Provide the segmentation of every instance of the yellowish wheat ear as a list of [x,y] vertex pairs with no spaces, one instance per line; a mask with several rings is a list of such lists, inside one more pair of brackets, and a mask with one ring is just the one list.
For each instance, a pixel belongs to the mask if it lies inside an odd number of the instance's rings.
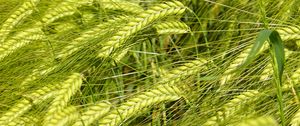
[[109,111],[109,115],[108,115],[99,120],[100,126],[114,126],[119,125],[123,122],[135,115],[146,108],[158,103],[166,101],[166,102],[171,101],[178,100],[182,95],[181,91],[175,86],[163,85],[161,85],[157,87],[156,88],[146,92],[139,94],[123,103],[118,107],[110,112]]
[[[265,80],[269,80],[270,76],[274,75],[273,74],[273,67],[271,62],[269,60],[267,65],[268,66],[266,66],[261,74],[260,79],[260,80],[265,81]],[[287,60],[289,57],[293,52],[288,50],[289,49],[285,49],[285,59]]]
[[143,8],[137,4],[130,2],[125,1],[127,0],[97,0],[102,8],[105,9],[115,10],[119,10],[132,13],[134,14],[138,14],[142,12],[143,10]]
[[297,26],[288,26],[290,27],[281,28],[276,31],[280,34],[280,36],[283,41],[292,40],[299,40],[300,38],[300,28]]
[[233,126],[278,126],[278,124],[276,120],[272,117],[267,116],[265,117],[261,117],[250,119],[243,121],[242,122],[235,125]]
[[127,25],[123,27],[107,42],[101,45],[103,46],[99,51],[98,57],[110,57],[114,49],[116,49],[126,42],[127,40],[133,36],[138,32],[142,30],[155,21],[172,15],[178,15],[183,13],[186,9],[186,7],[181,3],[177,1],[172,1],[174,2],[166,2],[165,4],[161,4],[154,6],[138,15],[137,17],[130,19]]
[[11,31],[27,17],[32,14],[32,13],[36,6],[38,4],[40,0],[28,0],[22,4],[16,11],[15,10],[3,24],[2,22],[2,25],[0,29],[0,44],[2,44],[5,40]]
[[75,124],[73,125],[76,126],[88,126],[92,124],[96,121],[100,120],[104,115],[108,113],[111,107],[111,104],[103,102],[98,102],[100,103],[97,103],[93,105],[89,106],[86,108],[85,109],[87,110],[82,113],[80,118],[78,119],[77,120]]
[[124,16],[121,16],[114,18],[104,23],[102,23],[96,26],[95,27],[84,32],[79,37],[75,39],[67,46],[61,51],[59,53],[56,57],[58,59],[66,58],[67,57],[80,49],[88,40],[92,39],[96,36],[101,36],[110,31],[109,27],[114,24],[119,24],[123,22],[127,22],[127,19],[130,17]]
[[44,125],[47,126],[67,126],[73,124],[76,120],[77,119],[79,118],[79,114],[76,107],[72,106],[68,106],[68,107],[63,108],[54,114],[50,121],[46,124]]
[[300,109],[299,109],[292,118],[290,124],[292,126],[299,126],[300,124]]
[[14,105],[6,112],[0,117],[0,125],[6,125],[9,123],[15,123],[20,122],[19,117],[21,116],[32,108],[33,105],[35,105],[39,104],[44,101],[52,97],[54,97],[55,93],[55,92],[58,88],[58,87],[54,85],[54,86],[49,85],[47,86],[42,87],[44,88],[39,89],[28,94],[22,95],[25,97],[21,99],[17,101],[16,101],[15,105]]
[[254,90],[252,90],[244,92],[233,99],[231,100],[222,107],[222,111],[218,111],[216,116],[214,116],[207,120],[203,125],[205,126],[218,125],[219,122],[223,122],[226,119],[230,119],[230,115],[231,116],[237,113],[235,113],[235,112],[240,110],[242,106],[243,105],[249,102],[254,100],[260,93],[258,91]]
[[[227,68],[220,80],[220,84],[223,85],[225,84],[232,79],[232,77],[236,74],[232,73],[230,72],[232,72],[238,68],[241,64],[243,64],[250,52],[252,48],[252,45],[250,45],[246,47],[232,62]],[[265,42],[262,48],[259,52],[258,54],[259,54],[267,49],[268,49],[269,45],[269,44]]]
[[20,117],[18,118],[14,121],[8,123],[8,126],[34,126],[39,120],[37,118],[31,117]]
[[154,27],[157,31],[158,34],[177,34],[188,33],[190,30],[189,26],[187,26],[184,22],[176,21],[167,21],[165,22],[164,22],[154,25]]
[[71,96],[75,94],[79,89],[81,86],[82,82],[82,78],[80,74],[78,73],[74,73],[70,76],[69,76],[67,80],[62,83],[61,84],[61,89],[58,90],[56,96],[49,106],[48,110],[44,119],[44,125],[49,124],[47,123],[51,122],[52,118],[54,118],[55,114],[59,112],[65,107],[68,105],[68,101],[70,100]]

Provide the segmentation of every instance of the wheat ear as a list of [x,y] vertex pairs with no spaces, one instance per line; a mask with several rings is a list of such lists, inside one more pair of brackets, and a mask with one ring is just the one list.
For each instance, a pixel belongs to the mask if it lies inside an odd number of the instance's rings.
[[98,0],[98,1],[100,5],[103,9],[118,10],[119,10],[135,14],[138,14],[142,12],[143,10],[143,8],[137,4],[130,2],[129,2],[122,0]]
[[[252,45],[250,45],[246,47],[245,50],[242,51],[232,62],[227,68],[220,80],[220,84],[223,85],[232,79],[232,77],[236,74],[232,73],[230,72],[232,72],[238,68],[241,64],[243,64],[250,52],[252,48]],[[269,45],[267,44],[269,43],[264,43],[264,44],[262,48],[258,53],[259,54],[267,49]]]
[[300,109],[299,109],[292,118],[290,124],[292,126],[299,126],[300,124]]
[[65,107],[61,109],[53,115],[53,119],[52,117],[51,120],[46,124],[44,125],[47,126],[64,126],[73,124],[76,120],[77,119],[79,118],[79,114],[76,107],[72,106],[67,106],[69,107]]
[[31,116],[27,117],[20,117],[16,119],[16,121],[9,122],[7,125],[10,126],[30,126],[28,125],[33,126],[39,121],[37,118],[33,117],[29,117]]
[[256,98],[256,96],[260,94],[258,91],[254,90],[251,90],[249,91],[244,92],[233,99],[231,100],[222,107],[222,111],[218,111],[216,116],[214,116],[208,119],[203,125],[206,126],[217,125],[219,121],[220,122],[224,121],[225,119],[230,117],[230,116],[235,114],[236,111],[240,110],[241,106],[252,101]]
[[0,44],[2,44],[4,42],[8,35],[12,30],[15,27],[27,17],[32,14],[33,11],[35,7],[39,2],[41,0],[28,0],[22,4],[17,10],[12,13],[9,17],[2,25],[0,31]]
[[156,30],[158,34],[177,34],[188,33],[190,30],[189,26],[187,26],[184,22],[176,21],[167,21],[165,22],[164,22],[154,25],[154,27]]
[[75,94],[79,89],[81,86],[82,82],[82,78],[80,74],[78,73],[74,73],[68,77],[68,79],[61,84],[61,89],[58,90],[56,96],[49,106],[48,110],[44,119],[44,125],[49,124],[47,123],[51,122],[52,118],[54,118],[55,114],[60,111],[65,107],[67,106],[69,99],[70,101],[71,96]]
[[16,102],[14,106],[13,106],[6,112],[0,117],[0,125],[6,125],[9,123],[20,122],[20,120],[16,120],[25,113],[32,108],[32,106],[40,103],[54,96],[56,88],[57,90],[58,88],[58,87],[54,85],[55,86],[47,85],[49,86],[44,86],[44,87],[26,95],[23,96],[25,97],[21,99]]
[[154,6],[138,15],[136,18],[130,19],[130,20],[127,25],[121,28],[109,41],[101,45],[103,46],[99,51],[98,57],[109,57],[112,51],[122,45],[127,40],[141,30],[145,28],[152,23],[157,20],[171,15],[176,15],[181,14],[185,11],[186,7],[181,3],[177,1],[172,1],[174,2],[166,2],[165,4],[161,4]]
[[9,39],[0,45],[0,61],[4,59],[6,57],[13,53],[24,46],[27,45],[32,42],[38,40],[40,40],[45,37],[44,36],[42,32],[39,28],[31,28],[33,29],[28,29],[17,33],[17,35]]
[[[268,80],[271,75],[272,77],[273,73],[273,67],[271,62],[269,61],[267,65],[262,72],[260,78],[260,80],[265,81],[263,80]],[[292,53],[293,52],[286,49],[285,50],[285,59],[287,60]]]
[[233,126],[278,126],[278,124],[276,120],[272,117],[268,116],[264,116],[266,117],[261,117],[250,119],[248,119],[242,122],[235,125]]
[[161,85],[156,88],[151,90],[135,96],[135,97],[130,99],[124,103],[120,104],[122,105],[113,110],[108,115],[99,120],[100,126],[113,126],[120,125],[120,124],[136,114],[140,111],[155,104],[157,104],[164,101],[172,101],[177,100],[181,97],[181,93],[179,89],[175,86],[163,85]]
[[114,18],[104,23],[102,23],[89,30],[82,33],[81,36],[73,40],[69,45],[62,49],[56,57],[58,59],[65,58],[80,49],[81,46],[82,48],[82,45],[86,44],[86,40],[87,41],[95,37],[95,36],[99,36],[97,37],[104,35],[104,34],[109,32],[109,27],[114,24],[119,24],[122,22],[126,22],[126,18],[127,19],[129,18],[126,16],[121,16]]
[[280,35],[280,36],[283,41],[292,40],[299,40],[300,38],[300,34],[299,36],[300,32],[300,28],[297,26],[289,26],[287,27],[278,29],[277,31]]
[[76,126],[88,126],[92,124],[96,121],[97,121],[102,117],[109,112],[111,105],[111,104],[103,102],[98,102],[100,103],[97,103],[93,105],[89,106],[86,108],[85,109],[87,110],[82,113],[80,118],[78,119],[77,120],[75,124],[73,125]]

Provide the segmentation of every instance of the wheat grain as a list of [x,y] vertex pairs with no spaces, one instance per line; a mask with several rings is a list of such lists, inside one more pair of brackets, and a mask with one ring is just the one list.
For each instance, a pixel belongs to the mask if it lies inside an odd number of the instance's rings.
[[189,25],[188,27],[185,23],[178,21],[167,21],[165,22],[164,22],[154,25],[154,27],[156,30],[158,34],[177,34],[188,33],[190,30]]
[[32,14],[33,11],[35,7],[39,2],[41,0],[28,0],[22,4],[17,10],[12,13],[9,17],[2,25],[0,29],[0,44],[1,44],[5,41],[9,34],[12,30],[15,27],[19,24],[27,17]]
[[162,18],[172,15],[176,15],[181,14],[185,11],[186,7],[181,3],[177,1],[172,1],[174,2],[167,2],[164,4],[160,4],[152,7],[144,12],[140,14],[135,18],[131,19],[127,25],[123,27],[107,42],[101,45],[103,46],[99,51],[98,57],[109,57],[112,51],[117,48],[121,45],[125,43],[124,42],[135,34],[139,31],[143,29],[155,21]]
[[161,102],[166,101],[171,101],[178,100],[181,96],[181,91],[175,86],[164,85],[160,85],[156,87],[156,88],[138,95],[121,104],[122,105],[118,107],[110,112],[109,111],[110,114],[104,117],[99,121],[100,125],[101,126],[112,126],[119,125],[126,120],[134,115],[135,115],[140,111],[148,107]]
[[65,107],[67,106],[69,99],[70,101],[71,96],[75,94],[79,89],[81,86],[82,82],[82,78],[80,74],[78,73],[74,73],[68,77],[68,79],[61,84],[61,89],[57,91],[57,94],[55,98],[51,103],[46,114],[43,124],[45,125],[51,122],[52,118],[54,118],[55,114],[60,111]]
[[73,125],[76,126],[88,126],[95,122],[96,121],[97,121],[107,113],[109,112],[111,105],[105,102],[100,102],[93,105],[89,106],[88,106],[84,112],[82,113],[80,118],[78,119],[77,120],[75,124]]

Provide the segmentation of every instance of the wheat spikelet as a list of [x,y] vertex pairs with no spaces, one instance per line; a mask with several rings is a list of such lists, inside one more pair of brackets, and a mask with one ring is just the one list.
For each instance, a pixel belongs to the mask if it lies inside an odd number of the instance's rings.
[[186,7],[181,3],[177,1],[173,1],[175,2],[167,2],[164,4],[160,4],[152,7],[146,11],[140,14],[135,18],[131,19],[127,25],[123,27],[107,42],[102,45],[103,46],[99,51],[98,57],[109,57],[112,51],[121,45],[128,39],[141,30],[155,21],[162,18],[172,15],[176,15],[181,14],[185,11]]
[[[225,74],[221,77],[220,84],[223,85],[227,82],[231,80],[234,75],[234,73],[230,73],[235,70],[242,64],[243,64],[250,52],[252,48],[251,44],[250,46],[248,46],[237,56],[227,68],[225,72],[222,74]],[[269,44],[265,42],[262,48],[258,53],[259,54],[264,51],[268,48]]]
[[39,2],[41,0],[29,0],[25,2],[17,9],[17,10],[12,13],[9,17],[2,25],[0,31],[0,44],[2,44],[4,42],[8,35],[12,30],[15,27],[28,16],[31,15],[35,7]]
[[235,125],[233,126],[278,126],[278,124],[276,120],[272,117],[268,116],[264,117],[260,117],[251,119],[247,119],[247,120],[242,122]]
[[79,114],[76,107],[72,106],[67,106],[69,107],[65,107],[61,109],[53,115],[53,119],[52,117],[51,120],[47,123],[43,125],[47,126],[64,126],[72,124],[76,121],[75,120],[79,118]]
[[17,121],[10,122],[6,125],[10,126],[29,126],[27,125],[34,126],[38,121],[38,119],[33,117],[20,117],[15,120]]
[[109,112],[111,105],[107,103],[103,102],[98,102],[100,103],[97,103],[93,105],[87,107],[86,109],[87,110],[82,113],[80,118],[78,119],[77,120],[75,124],[73,125],[76,126],[88,126],[95,122],[96,121],[97,121],[107,113]]
[[120,124],[136,114],[140,111],[148,107],[161,102],[166,101],[172,101],[177,100],[181,97],[181,93],[179,89],[175,86],[164,85],[160,85],[156,87],[156,88],[138,95],[121,104],[122,105],[113,110],[108,115],[99,120],[100,126],[111,126],[120,125]]
[[119,10],[132,13],[137,14],[143,11],[143,8],[140,6],[134,3],[129,2],[122,0],[98,0],[98,3],[99,1],[101,7],[104,9]]
[[17,118],[21,116],[30,109],[32,108],[32,106],[40,103],[45,100],[50,98],[54,96],[56,88],[57,90],[58,88],[58,87],[54,85],[55,86],[47,85],[49,86],[44,86],[43,88],[36,90],[28,94],[22,95],[25,96],[14,104],[16,105],[13,106],[6,112],[0,117],[0,125],[6,125],[9,123],[19,122],[19,120],[16,120]]
[[81,36],[75,39],[67,46],[61,51],[59,53],[56,57],[58,59],[64,58],[70,55],[80,49],[81,45],[85,44],[87,40],[94,38],[96,36],[100,37],[99,36],[103,35],[109,31],[107,28],[114,24],[120,24],[120,23],[125,21],[126,23],[126,19],[130,18],[126,16],[121,16],[114,18],[104,23],[102,23],[89,30],[82,33]]
[[216,125],[217,125],[219,121],[220,122],[224,121],[227,117],[227,119],[237,111],[239,110],[242,105],[248,102],[253,101],[258,94],[261,94],[258,91],[254,90],[250,90],[245,92],[244,92],[233,99],[229,101],[229,102],[224,105],[223,104],[222,110],[224,111],[218,111],[216,116],[214,116],[207,120],[203,125],[207,126]]
[[61,89],[57,91],[56,97],[54,99],[51,103],[49,107],[45,117],[43,125],[44,124],[48,124],[50,121],[51,123],[52,118],[54,118],[55,114],[60,111],[65,107],[66,107],[68,102],[73,94],[74,94],[78,91],[81,86],[82,82],[82,78],[80,74],[78,73],[74,73],[68,77],[68,79],[61,84]]
[[154,27],[157,31],[158,34],[177,34],[188,33],[190,30],[189,25],[188,27],[185,23],[178,21],[168,21],[154,25]]
[[287,27],[278,29],[277,31],[280,35],[280,36],[283,41],[292,40],[299,40],[300,38],[300,34],[299,36],[300,32],[300,28],[297,26],[289,26]]
[[[267,66],[265,67],[261,74],[260,79],[260,80],[265,81],[263,80],[268,80],[270,77],[271,76],[273,75],[273,67],[271,62],[268,62]],[[285,59],[288,59],[289,57],[292,53],[293,52],[286,49],[285,50]]]
[[40,30],[41,29],[35,28],[31,29],[28,29],[20,32],[15,36],[7,40],[7,41],[0,45],[0,61],[4,59],[6,57],[13,53],[22,47],[32,42],[38,40],[40,40],[45,37],[44,36]]

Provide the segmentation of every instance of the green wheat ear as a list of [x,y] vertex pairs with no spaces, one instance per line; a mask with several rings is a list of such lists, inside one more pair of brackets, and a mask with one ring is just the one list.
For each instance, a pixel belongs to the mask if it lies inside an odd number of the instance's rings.
[[154,6],[138,15],[137,17],[130,19],[128,23],[123,27],[112,37],[111,37],[109,41],[102,44],[103,47],[99,50],[99,52],[98,56],[101,57],[110,57],[110,54],[114,51],[112,50],[116,49],[126,42],[126,41],[137,33],[142,30],[155,21],[167,17],[167,16],[176,15],[182,14],[186,9],[186,7],[181,3],[177,1],[172,1],[174,2],[167,2],[164,4],[159,4],[155,6]]
[[49,107],[45,117],[44,120],[43,124],[45,125],[51,122],[52,118],[56,118],[54,116],[61,111],[62,111],[62,109],[68,105],[68,101],[70,100],[71,96],[75,94],[80,88],[82,83],[82,78],[80,74],[78,73],[74,73],[70,76],[69,76],[67,80],[61,84],[61,89],[58,90],[56,96],[52,102],[51,103]]
[[156,30],[158,34],[177,34],[188,33],[190,30],[189,26],[187,26],[184,22],[176,21],[167,21],[165,22],[164,22],[157,24],[153,26]]
[[225,119],[230,119],[230,116],[234,115],[238,111],[242,108],[242,106],[254,100],[260,93],[256,90],[250,90],[245,92],[244,92],[237,96],[233,99],[229,101],[229,102],[222,106],[222,110],[217,112],[217,115],[210,118],[202,125],[206,125],[204,126],[218,125],[220,121],[221,122],[225,121]]
[[104,102],[100,102],[96,103],[85,108],[85,110],[82,114],[81,112],[81,117],[77,119],[76,124],[75,122],[74,126],[88,126],[99,120],[106,114],[108,113],[111,107],[111,104]]
[[265,117],[260,117],[246,120],[233,126],[278,126],[278,124],[276,120],[272,117],[267,116]]
[[8,126],[34,126],[39,120],[40,119],[33,117],[27,116],[25,117],[20,117],[15,120],[16,121],[10,122],[6,125]]
[[2,44],[8,36],[11,31],[18,25],[27,17],[33,13],[33,11],[40,0],[28,0],[22,4],[17,10],[12,13],[4,23],[2,23],[2,26],[0,28],[0,44]]
[[11,123],[20,122],[19,117],[20,117],[31,109],[33,105],[37,105],[50,98],[55,97],[53,96],[57,93],[54,92],[58,89],[57,85],[52,85],[54,86],[48,85],[42,88],[32,92],[28,94],[25,94],[23,98],[17,101],[16,101],[15,105],[14,105],[0,117],[0,125],[6,125],[9,123]]
[[120,10],[126,12],[132,13],[134,14],[138,14],[144,11],[144,9],[140,6],[137,4],[130,2],[129,2],[122,0],[95,0],[98,1],[101,7],[101,8],[105,9],[116,10]]
[[110,112],[108,113],[110,114],[99,120],[100,126],[114,126],[119,125],[123,122],[135,115],[146,108],[151,106],[165,101],[165,102],[177,100],[182,97],[181,96],[182,92],[175,86],[164,85],[160,85],[155,88],[149,91],[145,92],[143,92],[140,94],[135,95],[133,98],[129,99],[118,107]]
[[77,119],[79,118],[79,114],[76,107],[72,106],[67,106],[69,107],[65,107],[58,111],[54,114],[50,121],[43,125],[46,126],[64,126],[73,124],[76,120]]
[[297,26],[288,26],[290,27],[281,28],[276,31],[280,34],[280,35],[283,41],[292,40],[299,40],[300,38],[300,28]]

